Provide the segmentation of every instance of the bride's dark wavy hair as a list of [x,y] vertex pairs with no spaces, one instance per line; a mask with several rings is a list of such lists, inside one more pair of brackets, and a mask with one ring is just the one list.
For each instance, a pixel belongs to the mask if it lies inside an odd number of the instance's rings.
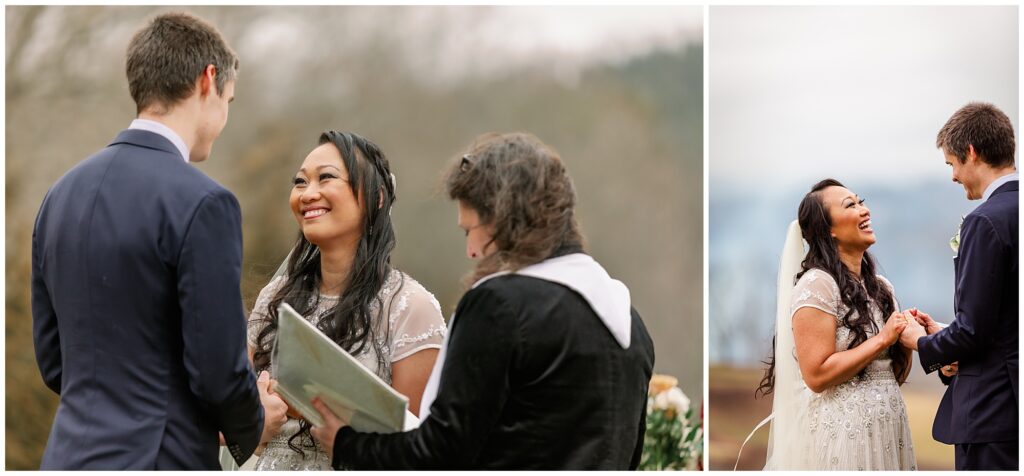
[[[378,343],[379,332],[387,332],[387,325],[378,330],[370,310],[370,304],[376,301],[380,313],[386,311],[379,294],[392,268],[390,262],[396,240],[390,216],[390,209],[396,198],[388,160],[378,146],[355,133],[328,131],[319,136],[318,145],[331,144],[338,149],[349,177],[348,183],[363,208],[364,215],[363,232],[357,246],[352,266],[346,281],[347,285],[337,304],[322,317],[317,325],[319,330],[351,354],[358,355],[371,347],[376,352],[378,368],[387,368],[388,364]],[[301,229],[286,266],[285,281],[268,305],[262,331],[258,334],[253,359],[257,372],[269,368],[274,335],[278,326],[278,306],[285,301],[303,316],[311,315],[320,303],[319,288],[322,280],[319,248],[307,240]],[[289,446],[300,454],[304,452],[293,442],[302,434],[308,434],[309,424],[303,419],[299,431],[289,439]]]
[[549,258],[556,250],[575,247],[582,248],[586,245],[575,215],[576,194],[572,179],[557,152],[529,133],[489,133],[477,137],[466,154],[456,160],[449,168],[445,182],[449,199],[462,201],[478,213],[482,225],[493,225],[495,252],[479,261],[476,267],[465,279],[465,284],[470,284],[483,277],[499,271],[514,271]]
[[[882,283],[875,272],[877,265],[872,255],[865,250],[861,264],[863,287],[840,259],[836,241],[831,234],[831,220],[829,212],[822,200],[820,191],[833,186],[844,187],[839,181],[829,178],[816,183],[802,200],[798,210],[798,220],[803,238],[810,247],[801,265],[801,271],[795,275],[796,282],[810,269],[818,269],[828,273],[837,282],[842,302],[848,309],[847,313],[840,317],[841,324],[852,331],[848,348],[853,348],[867,340],[868,333],[877,334],[880,330],[871,318],[869,304],[874,301],[881,311],[883,321],[887,321],[894,311],[893,296],[888,287]],[[910,360],[897,342],[887,349],[894,374],[901,383],[905,373],[911,364]],[[754,396],[770,394],[774,390],[775,340],[773,336],[772,352],[765,362],[768,366]],[[866,373],[866,367],[857,374],[862,379]]]

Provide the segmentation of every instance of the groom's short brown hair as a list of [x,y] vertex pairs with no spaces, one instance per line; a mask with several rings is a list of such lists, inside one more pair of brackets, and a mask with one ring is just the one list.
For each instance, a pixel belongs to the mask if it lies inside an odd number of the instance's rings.
[[1015,139],[1012,123],[1007,115],[990,103],[972,102],[955,112],[938,133],[935,146],[956,156],[961,163],[965,163],[969,146],[973,146],[975,152],[984,162],[997,169],[1014,165]]
[[134,35],[127,49],[126,70],[130,93],[136,104],[138,113],[153,105],[166,109],[192,94],[196,80],[211,63],[216,69],[216,86],[218,95],[223,94],[225,84],[235,78],[239,64],[236,54],[227,44],[217,29],[196,16],[182,12],[159,14]]

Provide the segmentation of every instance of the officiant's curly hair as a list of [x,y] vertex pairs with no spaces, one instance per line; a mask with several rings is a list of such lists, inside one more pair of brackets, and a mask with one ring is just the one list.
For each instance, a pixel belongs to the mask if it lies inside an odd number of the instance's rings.
[[[843,316],[839,316],[841,325],[851,330],[848,348],[854,348],[867,340],[869,331],[876,335],[880,330],[871,317],[869,303],[877,303],[884,322],[896,311],[892,293],[876,274],[877,265],[872,255],[865,250],[861,263],[861,275],[863,286],[840,259],[837,243],[831,234],[831,218],[820,192],[829,187],[845,187],[838,180],[826,179],[815,184],[802,200],[798,209],[798,220],[803,238],[810,246],[801,266],[801,271],[796,274],[796,281],[812,268],[827,272],[836,282],[840,291],[841,300],[848,310]],[[898,342],[888,348],[887,352],[892,362],[892,370],[901,385],[912,362]],[[772,354],[764,363],[769,365],[755,394],[767,395],[773,391],[775,359],[773,338]],[[866,368],[857,373],[859,378],[866,376]]]
[[456,159],[449,169],[445,181],[449,199],[461,201],[477,212],[483,225],[493,225],[495,252],[482,259],[466,279],[466,284],[471,284],[480,278],[499,271],[513,271],[545,260],[558,250],[575,247],[581,249],[586,245],[575,215],[576,194],[572,179],[557,152],[529,133],[487,133],[476,138],[466,154]]
[[[375,304],[381,316],[389,316],[392,302],[384,303],[380,297],[380,291],[391,271],[391,254],[397,242],[390,217],[390,208],[397,198],[388,160],[377,145],[355,133],[328,131],[319,136],[318,145],[331,144],[338,149],[349,177],[348,183],[363,208],[364,214],[363,232],[357,245],[352,266],[346,281],[348,285],[336,305],[327,311],[317,324],[318,329],[353,356],[372,348],[376,353],[378,369],[386,369],[390,364],[381,346],[379,332],[387,332],[388,325],[377,325],[370,304]],[[273,297],[265,311],[267,316],[257,337],[253,358],[254,366],[258,371],[269,368],[273,341],[278,325],[278,307],[283,301],[289,304],[302,316],[312,315],[322,301],[319,290],[322,279],[319,248],[306,239],[301,230],[287,262],[284,283]],[[299,431],[289,439],[289,446],[298,452],[304,453],[294,442],[299,435],[308,434],[309,424],[303,419]],[[401,294],[396,291],[391,299]]]

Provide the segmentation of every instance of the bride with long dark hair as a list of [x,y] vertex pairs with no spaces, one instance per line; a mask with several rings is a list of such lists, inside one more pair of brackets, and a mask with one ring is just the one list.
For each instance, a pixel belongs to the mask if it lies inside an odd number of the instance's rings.
[[[876,262],[867,250],[876,242],[869,210],[862,199],[833,178],[816,183],[799,204],[798,221],[792,224],[784,251],[779,277],[779,305],[775,344],[765,376],[756,392],[765,395],[774,392],[772,423],[766,469],[791,470],[914,470],[916,466],[906,407],[899,387],[906,380],[911,366],[911,350],[899,345],[899,336],[907,324],[907,315],[900,313],[891,283],[876,272]],[[809,247],[804,254],[801,238]]]
[[[354,133],[330,131],[321,134],[318,145],[306,158],[294,178],[289,204],[301,230],[281,275],[276,277],[261,291],[249,321],[249,345],[255,369],[273,369],[270,355],[278,320],[277,307],[285,301],[350,354],[409,399],[409,411],[418,415],[420,399],[447,329],[436,298],[415,280],[391,266],[391,253],[396,244],[390,213],[395,197],[395,178],[383,153],[374,143]],[[327,453],[310,437],[309,424],[294,411],[280,433],[263,449],[256,470],[331,470]]]

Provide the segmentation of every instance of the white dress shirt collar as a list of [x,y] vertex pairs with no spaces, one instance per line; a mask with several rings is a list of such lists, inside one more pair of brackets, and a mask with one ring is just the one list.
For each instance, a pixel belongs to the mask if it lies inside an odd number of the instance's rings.
[[155,121],[144,119],[134,119],[128,129],[137,129],[144,130],[158,134],[168,139],[177,149],[185,162],[189,162],[189,154],[188,149],[184,141],[179,135],[166,125]]
[[1019,180],[1019,173],[1015,171],[1015,172],[1008,174],[998,178],[991,183],[986,189],[983,194],[983,202],[988,200],[993,193],[1002,185],[1011,181],[1015,181]]

